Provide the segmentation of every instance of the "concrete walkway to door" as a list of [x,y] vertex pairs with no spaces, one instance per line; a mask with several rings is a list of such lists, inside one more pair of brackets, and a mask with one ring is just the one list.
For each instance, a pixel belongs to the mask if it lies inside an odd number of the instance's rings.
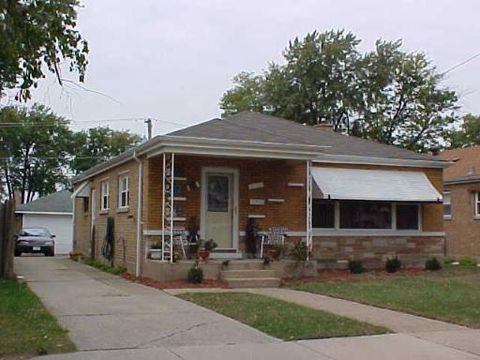
[[[278,360],[287,359],[341,360],[360,359],[429,359],[442,360],[473,359],[480,360],[480,349],[475,348],[479,334],[469,333],[469,338],[461,335],[472,330],[450,330],[450,343],[446,342],[441,331],[430,332],[420,339],[419,334],[393,334],[374,336],[282,342],[238,322],[155,289],[133,283],[64,258],[22,257],[16,259],[16,274],[24,276],[30,287],[65,328],[69,329],[71,338],[79,350],[75,353],[54,355],[38,358],[42,360],[121,359],[209,360],[272,359]],[[464,343],[461,348],[460,337]]]

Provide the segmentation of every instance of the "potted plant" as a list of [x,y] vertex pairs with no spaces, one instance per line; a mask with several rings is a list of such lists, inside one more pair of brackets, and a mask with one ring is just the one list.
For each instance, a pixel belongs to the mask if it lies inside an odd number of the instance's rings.
[[205,261],[209,256],[210,252],[215,249],[218,245],[213,239],[209,239],[211,240],[205,241],[200,240],[199,250],[198,251],[198,255],[201,259]]
[[160,243],[154,243],[156,244],[152,244],[149,250],[149,255],[150,259],[159,260],[162,258],[162,247]]

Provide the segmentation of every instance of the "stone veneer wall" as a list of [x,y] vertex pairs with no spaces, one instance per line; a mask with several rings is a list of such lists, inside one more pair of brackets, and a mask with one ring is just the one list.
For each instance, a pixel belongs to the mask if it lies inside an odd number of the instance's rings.
[[313,237],[313,258],[320,263],[338,263],[339,261],[344,264],[349,260],[357,260],[361,261],[369,268],[382,268],[387,258],[396,256],[408,267],[424,266],[425,260],[433,256],[439,258],[443,258],[445,249],[445,240],[443,236],[330,236],[326,237]]

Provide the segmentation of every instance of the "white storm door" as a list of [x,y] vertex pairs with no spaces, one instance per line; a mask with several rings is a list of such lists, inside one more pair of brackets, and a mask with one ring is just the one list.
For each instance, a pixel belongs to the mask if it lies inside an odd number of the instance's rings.
[[218,245],[218,249],[230,249],[236,247],[238,240],[234,235],[238,233],[237,214],[237,173],[233,170],[221,169],[209,170],[204,168],[202,192],[202,237],[206,240],[213,239]]

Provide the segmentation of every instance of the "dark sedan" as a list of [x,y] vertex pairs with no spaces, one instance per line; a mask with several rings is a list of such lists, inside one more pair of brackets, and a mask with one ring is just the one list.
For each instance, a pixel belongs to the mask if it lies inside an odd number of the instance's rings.
[[50,233],[48,229],[39,227],[31,228],[23,228],[16,237],[15,252],[15,256],[19,256],[23,253],[42,253],[46,256],[54,256],[55,242],[55,236]]

